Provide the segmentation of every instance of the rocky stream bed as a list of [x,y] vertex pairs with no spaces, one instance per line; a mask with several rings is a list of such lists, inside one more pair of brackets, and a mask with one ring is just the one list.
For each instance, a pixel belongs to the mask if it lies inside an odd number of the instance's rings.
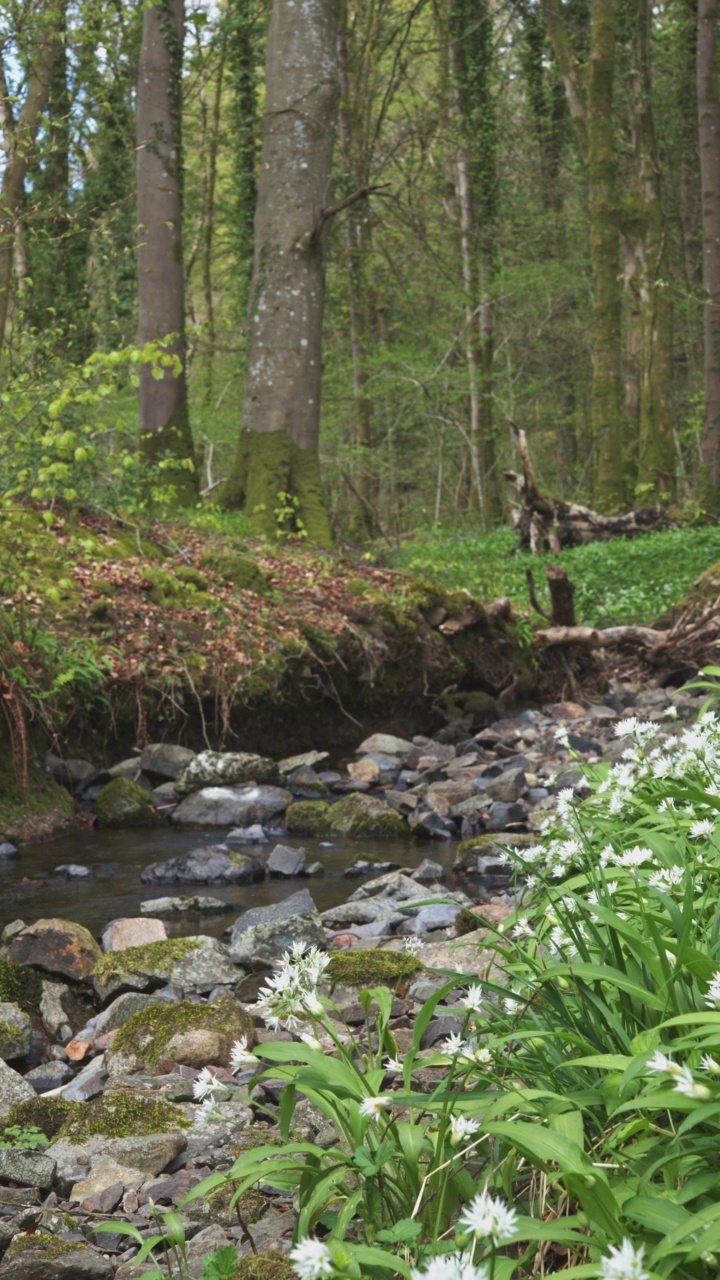
[[[229,1218],[227,1194],[181,1206],[188,1191],[210,1173],[229,1169],[241,1150],[277,1138],[278,1085],[250,1067],[236,1076],[240,1088],[213,1115],[196,1100],[192,1082],[203,1067],[228,1080],[233,1042],[245,1035],[251,1044],[292,1035],[266,1029],[256,1007],[258,992],[282,954],[298,941],[332,952],[325,987],[351,1027],[365,1020],[357,989],[383,980],[395,989],[391,1026],[400,1051],[410,1042],[415,1013],[452,973],[477,975],[493,961],[487,945],[520,891],[505,850],[535,841],[562,788],[584,789],[582,762],[615,761],[627,744],[615,726],[628,714],[657,721],[658,736],[673,727],[667,714],[691,721],[703,699],[690,693],[615,683],[599,706],[558,703],[505,717],[467,738],[447,732],[444,740],[376,734],[362,743],[347,767],[329,770],[323,750],[277,761],[248,753],[193,752],[171,744],[153,744],[107,771],[82,760],[48,761],[56,779],[71,791],[80,817],[132,834],[174,826],[198,832],[190,851],[148,863],[140,876],[147,891],[137,916],[110,920],[98,939],[81,922],[50,916],[30,922],[5,916],[0,963],[0,1110],[4,1124],[25,1131],[35,1125],[50,1142],[36,1149],[0,1147],[0,1280],[129,1280],[137,1247],[119,1232],[93,1236],[100,1222],[129,1222],[150,1233],[155,1211],[178,1207],[185,1227],[190,1276],[199,1276],[208,1253],[231,1245],[240,1257],[290,1249],[294,1218],[291,1199],[260,1190],[239,1219]],[[342,901],[319,911],[312,893],[324,870],[321,849],[339,838],[357,842]],[[218,891],[261,883],[268,877],[285,886],[278,901],[232,913]],[[309,1102],[300,1101],[294,1118],[298,1137],[333,1145],[338,1134]],[[366,855],[365,841],[414,836],[416,855],[407,867]],[[427,1052],[463,1025],[452,994],[427,1027],[421,1044]],[[215,918],[226,910],[227,930],[221,939],[202,932],[168,937],[180,918]],[[47,845],[48,875],[78,881],[93,875],[80,861],[56,864]],[[5,843],[0,856],[22,876],[23,853]],[[417,961],[406,950],[408,936],[419,944]]]

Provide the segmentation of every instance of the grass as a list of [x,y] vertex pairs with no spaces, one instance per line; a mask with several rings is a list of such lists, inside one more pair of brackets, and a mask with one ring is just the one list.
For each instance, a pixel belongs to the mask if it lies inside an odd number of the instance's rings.
[[[633,540],[619,538],[608,542],[596,542],[564,551],[558,560],[576,586],[575,604],[578,621],[595,627],[634,622],[649,624],[682,598],[696,577],[720,558],[720,527],[687,528],[646,535]],[[520,612],[530,611],[526,578],[527,567],[533,570],[538,597],[543,606],[550,604],[545,584],[545,566],[554,560],[548,555],[535,557],[516,549],[516,535],[508,528],[484,534],[436,529],[426,533],[418,533],[389,554],[389,565],[417,577],[424,577],[486,600],[507,595]]]

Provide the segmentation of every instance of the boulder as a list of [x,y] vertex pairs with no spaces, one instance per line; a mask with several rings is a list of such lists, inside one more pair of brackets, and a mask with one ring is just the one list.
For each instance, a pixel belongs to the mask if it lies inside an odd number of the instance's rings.
[[101,1054],[89,1061],[69,1084],[63,1087],[60,1095],[64,1100],[82,1103],[88,1102],[102,1093],[108,1078],[108,1073],[105,1054]]
[[202,883],[235,884],[252,883],[264,879],[265,871],[263,864],[256,858],[230,850],[224,845],[213,845],[192,850],[188,853],[146,867],[141,874],[141,881],[152,883]]
[[140,903],[140,910],[142,915],[158,915],[209,912],[215,914],[220,914],[235,909],[232,905],[212,896],[192,895],[171,897],[163,897],[147,900]]
[[186,765],[176,780],[176,794],[180,799],[204,788],[223,788],[245,783],[273,784],[279,781],[279,768],[271,759],[251,753],[224,753],[207,750],[202,752]]
[[0,1059],[0,1120],[5,1118],[13,1106],[36,1096],[32,1085],[26,1082],[21,1075],[6,1064],[3,1059]]
[[135,990],[141,991],[168,984],[187,990],[209,990],[210,974],[213,985],[234,980],[238,976],[230,960],[227,948],[215,938],[199,935],[192,937],[169,939],[140,947],[130,947],[118,952],[106,953],[92,980],[99,998],[106,1001],[108,997],[122,991]]
[[404,820],[382,800],[369,795],[355,793],[346,796],[336,804],[330,807],[326,816],[326,829],[324,833],[333,838],[339,837],[373,839],[407,835],[407,830]]
[[42,984],[42,993],[40,1001],[40,1013],[45,1030],[50,1037],[63,1043],[71,1039],[74,1031],[83,1025],[87,1012],[65,984],[52,982],[45,980]]
[[6,1061],[26,1056],[30,1049],[32,1038],[32,1027],[30,1019],[16,1004],[7,1002],[0,1002],[0,1057]]
[[311,751],[304,753],[292,756],[279,761],[277,767],[281,776],[289,774],[300,768],[306,767],[310,768],[328,758],[329,753],[326,751]]
[[140,757],[140,767],[144,773],[158,776],[165,779],[176,780],[180,775],[193,761],[196,757],[196,753],[187,748],[175,744],[153,743],[144,747]]
[[297,914],[315,913],[317,909],[309,890],[304,888],[290,895],[281,901],[262,907],[251,908],[238,917],[230,928],[230,943],[231,953],[236,940],[241,934],[258,925],[274,924],[279,923]]
[[398,928],[397,933],[401,935],[408,934],[422,934],[449,927],[453,925],[457,916],[463,908],[456,902],[441,902],[421,907],[413,917],[404,921]]
[[290,914],[286,918],[267,923],[259,923],[246,928],[231,941],[231,954],[236,963],[244,964],[254,960],[263,960],[273,964],[296,943],[301,942],[309,946],[326,947],[326,935],[317,912]]
[[92,878],[93,874],[89,867],[79,864],[60,864],[53,869],[53,874],[57,876],[61,876],[65,879],[79,880]]
[[92,1042],[123,1025],[132,1016],[142,1010],[156,1004],[165,1002],[163,997],[138,991],[129,991],[120,995],[102,1011],[90,1020],[76,1035],[76,1040]]
[[53,974],[58,974],[76,981],[83,981],[92,975],[96,963],[102,954],[99,946],[84,926],[58,918],[40,919],[12,938],[8,952],[8,957],[16,963],[31,965]]
[[38,1151],[14,1148],[0,1149],[0,1179],[8,1179],[23,1186],[35,1186],[48,1191],[52,1186],[56,1170],[56,1160]]
[[207,786],[190,794],[177,805],[170,815],[172,822],[177,825],[244,826],[266,822],[284,812],[292,801],[291,793],[275,786],[251,784],[243,786],[219,785]]
[[97,826],[111,829],[144,828],[152,828],[166,825],[163,817],[155,810],[150,796],[143,787],[123,776],[115,778],[101,789],[96,802]]
[[102,948],[105,953],[112,951],[120,951],[132,946],[142,946],[167,938],[167,931],[164,925],[160,920],[143,917],[138,918],[121,918],[110,922],[103,932],[101,938]]
[[179,1155],[186,1149],[187,1141],[184,1133],[179,1130],[162,1134],[146,1134],[119,1138],[102,1135],[94,1135],[81,1142],[75,1139],[61,1138],[50,1144],[46,1151],[57,1163],[56,1177],[59,1183],[73,1185],[93,1172],[95,1162],[109,1157],[121,1165],[153,1175],[160,1173]]
[[229,1067],[233,1043],[243,1036],[254,1043],[254,1030],[251,1018],[237,1001],[226,996],[208,1003],[185,1002],[161,1005],[141,1011],[128,1020],[117,1034],[107,1054],[108,1070],[112,1078],[157,1068],[168,1059],[185,1063],[184,1053],[190,1054],[192,1060],[187,1065],[195,1066],[200,1052],[211,1055],[197,1064]]
[[114,1271],[113,1264],[100,1252],[83,1243],[66,1241],[55,1235],[42,1232],[31,1234],[19,1234],[11,1243],[0,1265],[0,1280],[110,1280]]
[[58,1060],[52,1060],[37,1066],[26,1072],[24,1077],[25,1081],[31,1084],[36,1093],[41,1094],[60,1088],[71,1080],[74,1074],[73,1070],[66,1062]]
[[356,750],[357,755],[379,752],[396,757],[404,757],[413,750],[413,743],[405,739],[387,733],[376,733],[364,740]]

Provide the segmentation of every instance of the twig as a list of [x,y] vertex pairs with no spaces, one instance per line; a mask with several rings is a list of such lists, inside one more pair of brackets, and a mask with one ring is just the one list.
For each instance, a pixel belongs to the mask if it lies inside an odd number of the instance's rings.
[[355,203],[374,194],[383,193],[390,183],[369,185],[360,188],[351,194],[335,204],[324,207],[318,215],[308,240],[308,247],[313,247],[319,240],[326,223],[338,214]]

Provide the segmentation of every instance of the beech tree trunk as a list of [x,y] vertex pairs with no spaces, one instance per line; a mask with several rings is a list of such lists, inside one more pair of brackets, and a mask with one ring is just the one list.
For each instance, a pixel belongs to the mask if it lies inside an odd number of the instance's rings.
[[0,189],[0,357],[4,343],[11,298],[13,257],[19,208],[23,197],[25,180],[41,117],[47,104],[54,63],[58,47],[59,25],[65,6],[62,2],[49,2],[45,7],[38,34],[35,56],[29,71],[25,99],[16,120],[13,103],[5,78],[4,69],[0,62],[0,124],[2,128],[7,156]]
[[150,464],[173,460],[163,479],[175,488],[178,502],[191,503],[197,499],[198,486],[188,409],[185,363],[185,306],[182,231],[181,86],[184,27],[184,0],[145,7],[138,78],[137,129],[138,272],[139,344],[172,338],[168,351],[179,358],[182,368],[178,377],[168,370],[158,379],[148,365],[141,366],[139,403],[140,451]]
[[327,225],[332,212],[328,206],[339,90],[337,54],[339,7],[337,0],[304,0],[300,24],[297,7],[288,0],[274,0],[267,46],[265,121],[255,224],[255,248],[249,312],[249,358],[245,384],[241,435],[236,456],[220,499],[226,507],[243,506],[259,531],[272,536],[279,531],[303,533],[312,543],[329,544],[331,532],[323,497],[318,450]]
[[697,78],[703,250],[704,332],[704,376],[705,402],[702,453],[703,470],[701,496],[706,507],[715,513],[720,512],[720,102],[717,67],[718,0],[699,0],[698,15],[698,46]]

